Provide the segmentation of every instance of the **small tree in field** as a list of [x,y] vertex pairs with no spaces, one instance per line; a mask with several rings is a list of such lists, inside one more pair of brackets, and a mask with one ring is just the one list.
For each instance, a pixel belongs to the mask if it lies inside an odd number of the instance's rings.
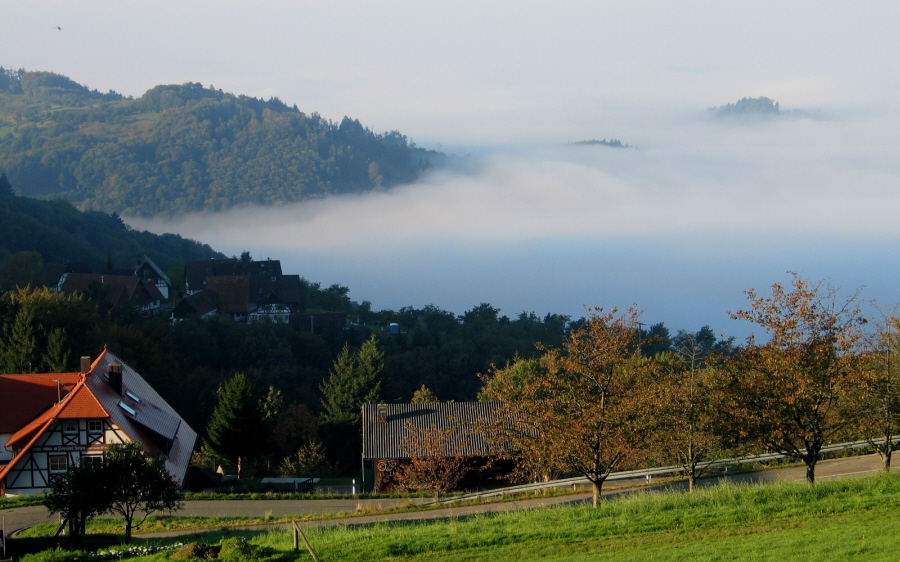
[[[108,491],[108,511],[121,515],[125,520],[125,543],[130,544],[133,529],[139,528],[150,514],[162,511],[174,511],[181,508],[178,489],[166,470],[162,459],[147,456],[137,442],[131,442],[123,445],[114,445],[108,450],[103,470],[105,474],[103,485]],[[143,515],[135,525],[134,520],[138,513]]]
[[407,435],[402,439],[400,450],[410,457],[408,462],[400,464],[395,473],[394,477],[399,488],[405,491],[431,491],[437,498],[454,489],[469,471],[468,461],[462,455],[452,452],[454,447],[460,447],[460,440],[453,428],[443,429],[433,425],[428,429],[420,429],[407,422],[406,427]]
[[858,305],[858,292],[843,300],[838,300],[834,289],[821,283],[812,284],[794,273],[790,291],[779,284],[772,285],[772,297],[760,297],[753,289],[746,291],[752,307],[731,314],[732,318],[750,321],[765,329],[769,336],[768,342],[757,345],[753,336],[732,363],[734,399],[743,430],[764,447],[805,463],[807,482],[815,483],[815,469],[823,446],[844,430],[856,423],[858,412],[850,398],[858,395],[863,385],[862,371],[858,365],[856,353],[863,337],[862,325],[866,324]]
[[107,511],[109,504],[108,491],[105,486],[105,470],[101,459],[84,460],[73,467],[53,484],[50,493],[43,499],[43,505],[52,513],[59,513],[63,521],[57,531],[57,537],[67,525],[69,547],[83,547],[87,519]]

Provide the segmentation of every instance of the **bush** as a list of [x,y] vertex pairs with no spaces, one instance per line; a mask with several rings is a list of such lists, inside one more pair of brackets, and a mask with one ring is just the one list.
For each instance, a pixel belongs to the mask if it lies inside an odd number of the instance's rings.
[[214,545],[210,545],[194,542],[186,544],[173,554],[170,558],[177,559],[212,559],[217,558],[221,547]]
[[222,540],[219,556],[222,560],[232,560],[236,562],[254,560],[258,557],[258,553],[259,547],[251,544],[244,537],[235,537]]

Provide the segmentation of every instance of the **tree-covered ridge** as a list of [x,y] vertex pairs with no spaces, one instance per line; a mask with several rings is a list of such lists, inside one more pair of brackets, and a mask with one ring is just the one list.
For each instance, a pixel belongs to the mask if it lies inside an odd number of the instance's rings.
[[204,210],[216,211],[243,204],[279,204],[337,194],[376,191],[416,180],[425,169],[442,162],[443,154],[418,148],[397,131],[377,134],[347,116],[339,124],[288,106],[276,98],[267,101],[228,93],[195,83],[158,86],[135,99],[92,91],[60,75],[43,72],[10,71],[0,68],[0,167],[23,195],[64,198],[84,209],[143,216],[167,215]]
[[749,98],[745,97],[732,104],[711,108],[709,111],[714,113],[717,117],[738,116],[761,116],[770,117],[777,116],[781,113],[779,103],[767,97]]
[[[145,254],[166,271],[181,266],[185,261],[225,257],[207,245],[173,234],[158,234],[130,229],[117,215],[94,211],[81,212],[64,200],[45,201],[14,195],[12,187],[5,176],[0,175],[0,288],[4,288],[4,276],[7,264],[19,260],[24,254],[37,255],[43,264],[81,262],[86,263],[93,271],[102,271],[111,265],[119,268],[132,266],[140,254]],[[16,267],[17,273],[21,273],[21,267]],[[38,272],[38,278],[42,279],[42,273]]]
[[596,145],[609,147],[614,148],[634,148],[630,145],[624,144],[618,139],[613,138],[609,140],[605,139],[600,140],[592,139],[572,142],[568,144],[577,145]]

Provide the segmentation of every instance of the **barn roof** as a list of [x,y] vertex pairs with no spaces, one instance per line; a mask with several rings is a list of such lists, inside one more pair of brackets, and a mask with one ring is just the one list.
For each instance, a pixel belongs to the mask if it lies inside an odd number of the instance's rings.
[[501,402],[450,402],[418,404],[407,403],[393,404],[365,404],[362,410],[363,432],[363,458],[367,460],[410,458],[404,450],[404,445],[411,435],[411,431],[451,430],[449,449],[444,452],[446,456],[457,455],[468,456],[487,456],[494,450],[479,428],[495,423],[501,415]]

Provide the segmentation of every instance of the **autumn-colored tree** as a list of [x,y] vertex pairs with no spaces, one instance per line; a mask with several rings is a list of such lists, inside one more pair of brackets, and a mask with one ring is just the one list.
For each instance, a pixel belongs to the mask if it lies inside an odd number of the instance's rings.
[[328,476],[334,471],[326,458],[324,447],[320,441],[305,441],[297,449],[295,454],[289,455],[284,458],[279,468],[279,474],[283,477],[316,477]]
[[478,400],[484,402],[498,401],[503,402],[521,401],[529,385],[535,384],[536,380],[544,376],[546,371],[540,359],[525,359],[517,357],[503,368],[492,367],[487,375],[479,376],[484,384],[478,394]]
[[415,391],[412,397],[411,402],[415,404],[436,403],[440,401],[435,393],[428,388],[423,384],[420,389]]
[[408,461],[400,463],[394,473],[394,480],[401,491],[431,491],[437,498],[454,489],[470,470],[467,459],[459,453],[459,448],[465,444],[460,441],[459,432],[452,428],[443,428],[433,425],[426,429],[418,428],[408,421],[405,426],[406,434],[401,441],[400,450],[409,457]]
[[521,400],[503,404],[508,430],[500,433],[523,462],[537,462],[545,468],[563,472],[575,472],[586,477],[592,484],[594,507],[599,506],[603,484],[611,472],[635,460],[649,435],[655,413],[657,384],[652,361],[641,357],[638,327],[639,312],[633,307],[621,315],[615,310],[592,309],[581,326],[570,333],[561,349],[549,350],[544,360],[547,373],[529,382]]
[[693,492],[697,480],[709,466],[705,462],[723,449],[723,434],[727,427],[721,405],[721,384],[716,368],[705,360],[708,354],[700,342],[690,336],[682,336],[675,345],[676,355],[666,353],[656,358],[665,375],[660,385],[661,404],[658,416],[659,425],[654,437],[653,456],[667,464],[673,462],[681,466],[688,480],[689,490]]
[[746,320],[764,328],[770,339],[759,345],[752,335],[732,363],[733,393],[742,430],[764,447],[805,463],[807,482],[815,483],[815,469],[823,446],[855,422],[855,409],[850,398],[857,395],[864,381],[855,356],[862,339],[864,319],[858,305],[859,291],[844,299],[839,299],[834,288],[821,282],[813,283],[794,273],[790,289],[774,283],[771,297],[760,297],[754,289],[746,291],[751,307],[731,314],[732,318]]
[[890,470],[893,450],[896,445],[893,441],[900,433],[900,354],[900,317],[890,315],[875,333],[869,344],[869,351],[860,364],[865,373],[864,386],[856,401],[859,408],[859,417],[861,429],[867,441],[880,454],[885,472]]

